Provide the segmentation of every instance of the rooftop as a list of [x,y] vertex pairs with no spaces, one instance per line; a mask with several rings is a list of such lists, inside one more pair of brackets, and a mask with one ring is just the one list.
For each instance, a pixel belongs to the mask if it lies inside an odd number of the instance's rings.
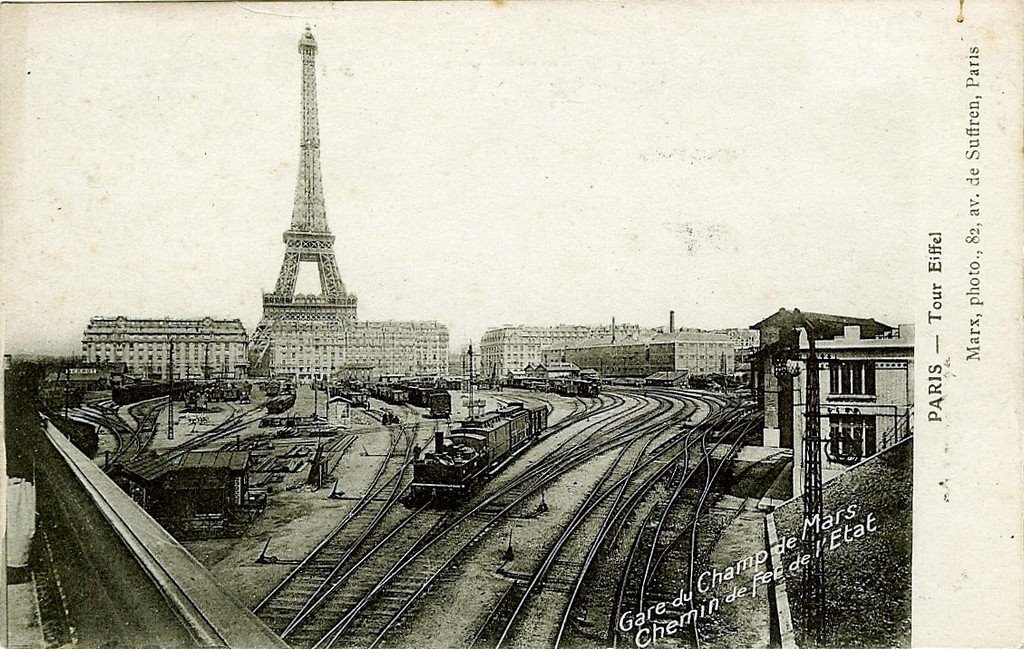
[[[900,324],[897,329],[892,329],[874,337],[864,336],[861,327],[854,325],[846,326],[840,334],[828,339],[816,339],[816,347],[820,349],[863,348],[882,348],[903,347],[913,349],[915,337],[914,333],[915,329],[913,324]],[[800,347],[806,350],[809,346],[805,331],[801,331],[800,338]]]
[[578,371],[579,367],[570,362],[554,361],[553,362],[543,363],[536,366],[538,369],[542,368],[547,371]]
[[760,330],[769,327],[777,327],[785,329],[794,329],[803,326],[808,323],[814,327],[818,338],[832,338],[841,334],[846,326],[859,326],[864,337],[874,338],[892,330],[893,327],[869,318],[811,312],[803,312],[798,309],[788,310],[780,307],[779,311],[754,324],[750,328]]
[[223,468],[229,470],[242,471],[247,467],[249,459],[249,451],[224,451],[190,451],[182,453],[170,453],[159,455],[152,453],[135,459],[125,464],[124,470],[148,481],[153,480],[169,472],[187,469],[212,468]]

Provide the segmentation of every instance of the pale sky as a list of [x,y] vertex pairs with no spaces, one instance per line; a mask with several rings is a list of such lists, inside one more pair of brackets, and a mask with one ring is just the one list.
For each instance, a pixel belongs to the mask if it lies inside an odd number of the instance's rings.
[[240,317],[251,332],[261,314],[261,291],[272,289],[284,252],[281,235],[290,222],[298,156],[300,60],[296,43],[309,22],[318,41],[319,116],[326,206],[342,278],[359,300],[359,318],[438,320],[450,326],[453,346],[502,323],[666,323],[671,308],[680,327],[748,326],[783,306],[877,318],[891,324],[912,321],[915,306],[909,278],[920,263],[921,196],[928,170],[925,160],[946,146],[929,108],[933,103],[928,41],[913,33],[948,8],[917,3],[807,3],[798,21],[780,4],[566,4],[228,4],[3,6],[4,167],[3,274],[7,352],[74,351],[91,315]]

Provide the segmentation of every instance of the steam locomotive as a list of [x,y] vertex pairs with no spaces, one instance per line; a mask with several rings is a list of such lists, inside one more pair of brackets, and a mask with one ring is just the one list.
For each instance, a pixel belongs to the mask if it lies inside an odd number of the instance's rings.
[[548,410],[542,405],[526,407],[522,402],[510,402],[506,407],[477,418],[464,421],[445,438],[442,430],[436,431],[433,451],[424,453],[415,460],[411,495],[413,502],[433,498],[438,502],[449,502],[466,498],[503,462],[537,440],[542,431],[547,428]]

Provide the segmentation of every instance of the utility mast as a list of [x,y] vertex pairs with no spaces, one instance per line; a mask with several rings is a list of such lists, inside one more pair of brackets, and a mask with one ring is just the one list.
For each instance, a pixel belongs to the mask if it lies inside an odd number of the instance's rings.
[[471,420],[475,419],[475,412],[478,405],[475,400],[474,385],[475,378],[474,374],[473,349],[472,343],[470,343],[468,351],[469,377],[469,399],[467,407],[470,421]]
[[803,501],[805,529],[808,533],[805,551],[811,555],[811,561],[803,567],[803,582],[806,588],[809,613],[807,619],[808,631],[818,646],[824,641],[825,613],[825,582],[824,555],[821,542],[822,536],[819,526],[823,513],[823,493],[821,455],[822,449],[820,410],[820,392],[818,363],[815,344],[815,332],[812,324],[805,319],[804,326],[808,339],[808,355],[806,363],[806,381],[805,426],[803,445],[804,463],[804,484]]
[[174,418],[173,409],[174,387],[174,341],[168,336],[168,370],[169,392],[168,397],[169,401],[168,408],[168,427],[167,440],[174,440]]

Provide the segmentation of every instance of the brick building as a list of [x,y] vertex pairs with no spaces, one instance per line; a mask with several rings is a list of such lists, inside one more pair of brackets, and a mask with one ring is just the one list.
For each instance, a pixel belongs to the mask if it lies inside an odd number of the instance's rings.
[[693,330],[684,330],[671,333],[660,333],[648,337],[623,340],[618,338],[604,337],[593,338],[577,343],[556,345],[544,350],[543,355],[544,362],[564,361],[573,363],[581,368],[595,370],[603,377],[632,377],[643,378],[659,372],[675,372],[686,371],[691,375],[732,374],[735,368],[734,342],[727,335]]

